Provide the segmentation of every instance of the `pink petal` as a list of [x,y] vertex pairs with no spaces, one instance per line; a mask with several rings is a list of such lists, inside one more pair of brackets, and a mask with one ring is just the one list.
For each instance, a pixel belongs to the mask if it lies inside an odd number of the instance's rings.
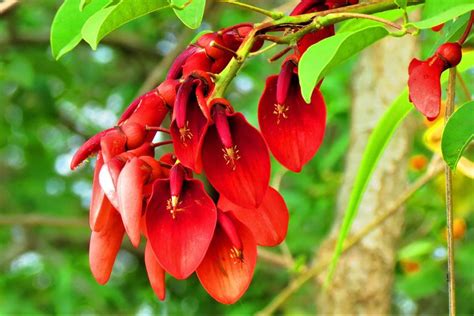
[[322,142],[324,134],[326,122],[326,109],[323,97],[318,89],[314,89],[310,105],[306,104],[301,95],[300,88],[296,76],[288,92],[288,96],[285,104],[279,105],[276,100],[277,80],[277,76],[271,76],[267,80],[264,92],[259,102],[259,109],[258,114],[260,127],[263,135],[274,157],[283,165],[287,168],[295,172],[299,172],[302,168],[316,153]]
[[214,203],[206,193],[201,182],[197,180],[185,181],[181,193],[178,206],[178,211],[173,218],[167,206],[170,200],[170,184],[168,180],[158,180],[154,182],[152,195],[147,206],[146,218],[149,241],[160,264],[168,273],[178,279],[184,279],[194,272],[202,260],[212,239],[217,217]]
[[243,245],[243,260],[231,257],[231,250],[234,246],[219,224],[217,225],[214,236],[204,259],[196,272],[201,283],[207,292],[215,299],[221,303],[226,304],[233,304],[244,294],[251,282],[256,262],[257,252],[255,239],[249,229],[235,218],[233,222],[241,240]]
[[282,242],[286,236],[288,227],[289,215],[287,207],[283,198],[276,190],[271,187],[269,187],[262,203],[257,209],[249,209],[238,206],[227,199],[223,196],[220,197],[218,205],[219,208],[225,211],[230,211],[235,217],[249,228],[255,237],[257,244],[263,246],[275,246]]
[[235,113],[228,116],[229,125],[234,146],[235,159],[231,162],[225,153],[225,149],[219,136],[215,125],[209,127],[202,148],[202,155],[203,167],[209,181],[215,189],[225,196],[234,203],[250,208],[260,206],[268,186],[270,174],[270,162],[268,150],[264,141],[260,133],[248,123],[242,114]]

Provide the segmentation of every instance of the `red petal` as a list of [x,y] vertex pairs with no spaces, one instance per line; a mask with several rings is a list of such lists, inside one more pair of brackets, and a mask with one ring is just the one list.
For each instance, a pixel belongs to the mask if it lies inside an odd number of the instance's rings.
[[237,219],[247,226],[252,232],[255,237],[257,244],[263,246],[275,246],[282,242],[285,238],[287,233],[289,217],[288,209],[282,196],[276,190],[271,187],[270,186],[260,207],[256,209],[247,209],[239,206],[226,199],[223,195],[219,200],[218,207],[225,211],[231,211]]
[[210,71],[213,63],[212,59],[209,58],[204,50],[195,53],[187,59],[183,66],[183,77],[186,77],[195,71],[200,70],[205,72]]
[[322,142],[324,134],[326,122],[326,109],[323,97],[318,89],[314,89],[310,105],[306,104],[301,95],[299,84],[295,80],[288,92],[287,102],[283,105],[277,105],[276,96],[277,76],[271,76],[267,80],[264,92],[259,102],[259,122],[262,133],[272,153],[279,162],[287,168],[295,172],[299,172],[302,168],[315,154],[319,148]]
[[434,56],[425,61],[420,61],[416,59],[412,60],[409,66],[409,77],[408,81],[409,93],[409,97],[411,101],[420,112],[427,117],[433,119],[439,115],[440,109],[441,95],[440,76],[444,69],[444,62],[440,59]]
[[111,211],[107,224],[100,232],[92,232],[89,250],[89,257],[90,267],[93,275],[99,284],[105,284],[109,279],[116,257],[121,245],[124,233],[124,229],[120,215],[117,211]]
[[145,181],[144,177],[145,175],[142,169],[144,163],[138,158],[134,158],[125,165],[118,178],[117,191],[119,210],[127,233],[133,246],[138,247],[140,240],[140,222],[142,214],[143,194],[143,188]]
[[174,149],[176,155],[182,164],[198,173],[202,171],[201,149],[208,125],[208,121],[202,112],[195,98],[193,96],[186,106],[186,123],[181,132],[177,125],[176,120],[173,121],[170,127],[171,136],[173,140]]
[[70,166],[71,170],[73,170],[86,159],[90,156],[96,153],[100,150],[100,141],[103,136],[110,131],[114,129],[108,129],[101,132],[88,139],[76,152],[73,157],[71,161]]
[[193,273],[202,260],[211,241],[217,218],[215,205],[205,191],[201,182],[197,180],[186,181],[183,185],[178,206],[178,211],[174,218],[167,208],[170,198],[170,183],[166,180],[156,180],[153,186],[153,192],[148,204],[146,214],[147,229],[151,246],[161,266],[170,274],[179,279],[184,279]]
[[217,225],[213,239],[206,255],[196,272],[201,283],[208,293],[216,300],[224,304],[233,304],[244,294],[251,282],[256,262],[257,252],[255,239],[249,229],[237,220],[232,220],[243,244],[243,261],[231,258],[230,256],[233,245],[232,243],[221,227]]
[[99,173],[103,165],[103,161],[102,154],[99,152],[97,159],[95,168],[93,181],[91,203],[90,205],[89,222],[91,230],[95,231],[99,231],[103,229],[107,222],[110,212],[115,211],[112,205],[106,196],[100,185],[99,180]]
[[163,301],[165,298],[166,291],[165,284],[165,270],[161,267],[154,254],[151,246],[150,242],[147,242],[145,250],[145,256],[144,254],[145,264],[146,268],[148,277],[153,290],[158,298]]
[[177,79],[181,77],[182,75],[182,69],[183,65],[189,57],[195,53],[198,49],[199,48],[193,45],[190,45],[177,57],[171,66],[168,72],[166,79]]
[[101,149],[105,164],[111,159],[119,154],[125,152],[126,148],[127,139],[124,133],[120,129],[116,128],[105,134],[101,139]]
[[[140,101],[135,110],[125,122],[124,124],[131,123],[137,123],[143,126],[160,126],[165,117],[169,109],[161,97],[156,90],[152,90],[154,91],[149,92],[141,97]],[[148,132],[147,141],[151,141],[153,138],[155,133]]]
[[234,203],[247,207],[258,207],[262,201],[268,186],[270,174],[270,163],[269,154],[264,140],[259,132],[247,122],[243,115],[238,112],[228,116],[228,120],[232,136],[234,147],[234,151],[239,158],[234,160],[234,167],[226,158],[223,146],[220,139],[215,125],[209,127],[203,144],[202,153],[203,166],[209,181],[218,191]]

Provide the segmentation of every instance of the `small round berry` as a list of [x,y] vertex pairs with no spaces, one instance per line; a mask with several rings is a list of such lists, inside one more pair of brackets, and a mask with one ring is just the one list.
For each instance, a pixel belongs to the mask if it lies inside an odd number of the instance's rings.
[[437,49],[437,52],[441,57],[447,61],[449,67],[448,68],[454,67],[460,63],[462,56],[462,52],[461,45],[457,43],[446,43],[442,45]]

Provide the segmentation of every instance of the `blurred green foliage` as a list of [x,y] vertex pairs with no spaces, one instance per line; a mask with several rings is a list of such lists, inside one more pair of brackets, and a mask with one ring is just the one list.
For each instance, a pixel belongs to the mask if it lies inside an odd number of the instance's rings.
[[[46,0],[40,2],[26,1],[0,18],[0,216],[22,216],[37,215],[58,218],[86,218],[88,209],[93,165],[89,163],[76,172],[70,172],[68,166],[72,153],[89,136],[114,124],[118,116],[137,94],[146,77],[157,63],[171,51],[184,29],[171,10],[141,18],[116,31],[95,52],[83,44],[56,63],[51,56],[48,39],[51,21],[61,1]],[[194,276],[185,281],[167,280],[167,298],[163,303],[156,299],[148,283],[144,267],[142,251],[133,249],[127,240],[118,257],[111,280],[106,286],[97,285],[88,268],[88,226],[0,225],[0,314],[24,313],[29,314],[103,314],[221,314],[236,315],[251,314],[263,307],[283,288],[298,269],[288,271],[264,261],[259,261],[250,290],[233,306],[220,305],[208,296]],[[322,89],[328,104],[329,125],[324,144],[315,159],[299,174],[284,172],[282,167],[274,163],[273,174],[282,177],[280,188],[291,212],[287,244],[298,263],[309,263],[329,230],[334,217],[336,197],[341,184],[345,156],[350,140],[349,136],[352,59],[335,70],[326,78]],[[406,213],[406,227],[400,246],[403,251],[396,268],[393,310],[395,314],[408,315],[436,313],[447,308],[445,277],[446,254],[444,234],[443,180],[437,180],[423,188],[408,202]],[[474,314],[474,219],[472,195],[473,182],[456,173],[455,184],[456,218],[463,218],[467,229],[463,237],[456,241],[456,264],[459,313]],[[270,64],[265,61],[269,55],[255,58],[246,65],[233,84],[228,96],[234,106],[245,113],[253,124],[257,124],[256,109],[265,76],[278,72],[278,63]],[[260,17],[229,6],[221,5],[204,18],[202,29],[217,28],[245,21],[258,21]],[[314,284],[307,284],[280,311],[287,314],[313,313],[316,307]],[[414,139],[414,154],[432,156],[421,140],[425,127],[420,123]],[[426,32],[420,37],[428,44],[435,42],[432,32]],[[422,172],[411,169],[409,178],[414,179]],[[474,82],[472,71],[464,80]],[[201,30],[189,33],[189,40]]]

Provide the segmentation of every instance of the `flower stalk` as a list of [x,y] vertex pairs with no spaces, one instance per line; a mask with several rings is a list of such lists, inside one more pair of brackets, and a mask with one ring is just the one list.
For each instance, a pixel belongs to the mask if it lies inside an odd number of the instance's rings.
[[[452,177],[452,172],[448,164],[445,162],[446,209],[447,227],[447,237],[448,259],[448,282],[449,304],[449,315],[454,316],[456,312],[455,283],[454,258],[454,248],[453,225],[453,207],[452,184],[453,186]],[[445,117],[445,125],[452,114],[454,110],[455,89],[456,73],[456,68],[451,68],[449,71],[448,87]]]

